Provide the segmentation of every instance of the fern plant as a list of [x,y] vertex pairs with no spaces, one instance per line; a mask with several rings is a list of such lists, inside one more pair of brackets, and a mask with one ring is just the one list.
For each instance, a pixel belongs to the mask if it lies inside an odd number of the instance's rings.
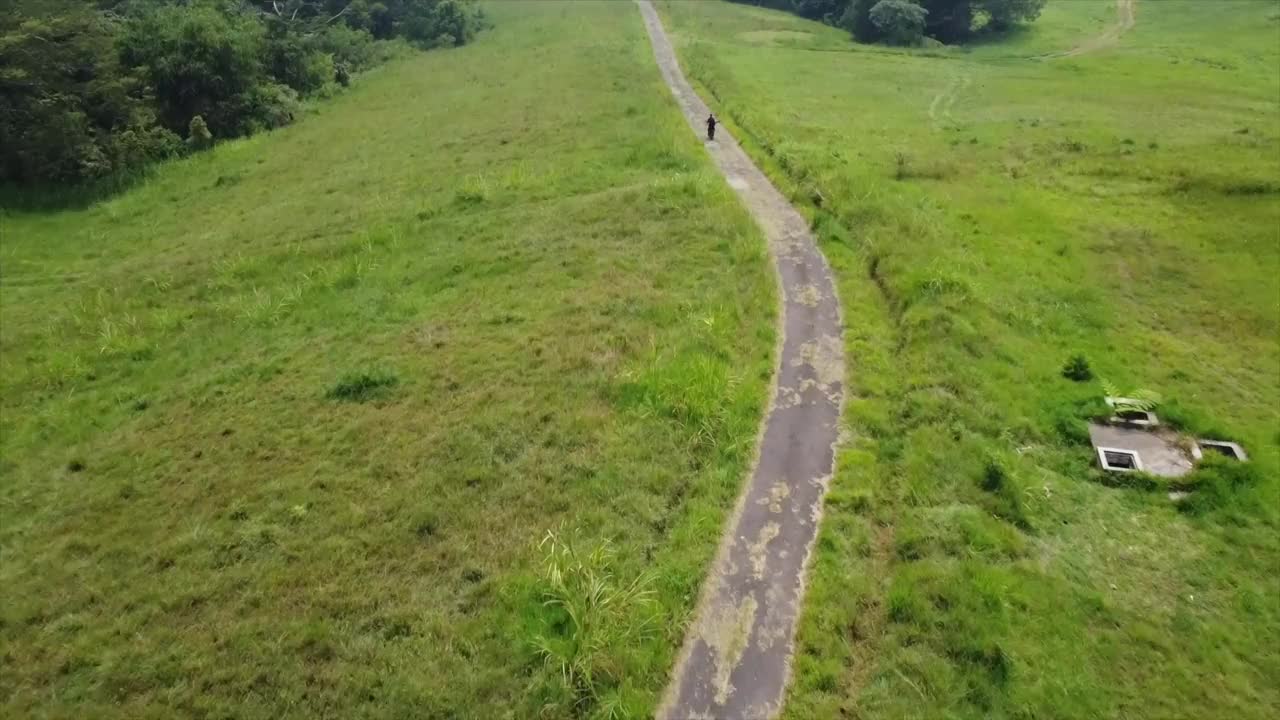
[[1105,395],[1110,399],[1110,403],[1115,414],[1122,417],[1127,413],[1146,413],[1154,411],[1163,398],[1157,392],[1141,388],[1132,390],[1126,393],[1120,391],[1119,387],[1104,378],[1102,384]]

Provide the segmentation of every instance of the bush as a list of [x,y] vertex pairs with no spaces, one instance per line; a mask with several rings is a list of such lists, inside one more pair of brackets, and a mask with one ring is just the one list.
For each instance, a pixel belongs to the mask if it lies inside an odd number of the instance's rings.
[[916,45],[922,40],[927,10],[919,5],[909,0],[881,0],[870,9],[869,15],[870,19],[889,42],[899,45]]
[[1024,530],[1030,529],[1030,522],[1025,510],[1022,498],[1023,489],[1018,481],[1005,470],[998,460],[991,458],[986,463],[979,486],[987,494],[982,503],[985,508],[994,515]]
[[266,69],[274,79],[304,96],[313,93],[335,79],[334,58],[319,48],[319,39],[293,32],[283,23],[274,23],[269,26],[266,43]]
[[196,115],[192,119],[188,127],[188,134],[186,142],[189,147],[195,150],[205,149],[211,146],[213,142],[213,137],[206,124],[202,116]]
[[301,110],[297,93],[287,86],[275,83],[265,83],[254,88],[245,100],[242,116],[242,134],[251,134],[258,131],[278,128],[290,124]]
[[982,0],[978,4],[978,10],[988,18],[985,28],[994,31],[1005,31],[1019,22],[1036,20],[1048,0]]
[[335,67],[343,67],[349,72],[357,72],[372,66],[377,62],[377,53],[373,36],[368,31],[352,28],[346,25],[338,24],[330,26],[315,36],[314,48],[331,56]]
[[1086,357],[1082,355],[1075,355],[1065,364],[1062,370],[1062,375],[1066,378],[1078,382],[1083,382],[1091,380],[1094,376]]
[[402,32],[407,39],[423,47],[445,47],[464,44],[472,39],[479,22],[477,15],[457,0],[441,0],[437,3],[412,3],[401,25]]
[[119,64],[112,41],[119,26],[84,3],[67,0],[13,0],[0,15],[0,182],[49,183],[88,180],[127,171],[181,150],[174,135],[154,130],[154,115],[142,81]]
[[396,48],[375,38],[406,37],[422,48],[467,43],[485,23],[472,0],[132,0],[111,3],[80,0],[7,0],[0,16],[0,181],[23,184],[76,182],[117,175],[190,149],[208,148],[214,138],[231,138],[287,124],[297,117],[299,96],[326,95],[336,83],[347,86],[353,73],[387,59]]
[[869,43],[878,41],[883,37],[883,33],[879,26],[870,18],[871,9],[881,0],[853,0],[839,22],[840,26],[851,32],[854,38],[860,41]]
[[162,125],[176,132],[185,131],[194,115],[201,115],[212,133],[219,138],[243,135],[254,125],[245,116],[255,105],[253,94],[265,80],[262,62],[265,39],[262,25],[247,15],[221,13],[207,6],[169,6],[153,11],[131,21],[119,42],[122,61],[145,76],[154,90]]

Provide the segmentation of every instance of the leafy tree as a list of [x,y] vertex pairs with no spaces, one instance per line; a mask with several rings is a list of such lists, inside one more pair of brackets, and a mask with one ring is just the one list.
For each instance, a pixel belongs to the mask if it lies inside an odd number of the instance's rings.
[[321,44],[316,34],[309,34],[292,27],[292,23],[275,18],[266,22],[265,59],[267,72],[277,81],[288,86],[300,94],[305,95],[317,90],[335,79],[333,57],[321,49]]
[[915,45],[922,39],[927,10],[910,0],[881,0],[871,8],[869,17],[889,42],[900,45]]
[[791,0],[795,13],[806,18],[833,23],[839,19],[848,5],[848,0]]
[[126,171],[182,150],[177,137],[155,126],[155,119],[143,82],[118,64],[113,45],[116,23],[87,4],[73,0],[14,0],[0,17],[0,180],[24,183],[89,179]]
[[[905,22],[916,14],[906,6],[916,5],[925,11],[923,34],[946,43],[962,42],[972,37],[978,24],[985,31],[1003,31],[1016,24],[1036,20],[1048,0],[903,0],[894,3],[893,19]],[[874,42],[885,39],[889,33],[873,21],[870,13],[881,0],[845,0],[847,7],[838,24],[851,31],[855,39],[864,42]],[[896,23],[890,22],[888,15],[882,15],[882,21],[896,28]],[[975,18],[980,18],[982,22],[975,23]]]
[[871,19],[870,12],[880,0],[852,0],[841,20],[840,25],[851,32],[854,38],[862,42],[870,43],[880,41],[883,37],[883,30]]
[[144,75],[154,90],[162,124],[175,132],[185,131],[194,115],[201,115],[215,137],[229,137],[244,134],[254,127],[246,116],[266,78],[262,60],[265,48],[265,34],[263,24],[243,13],[225,14],[209,6],[182,7],[177,5],[161,7],[129,22],[119,42],[121,58],[126,65]]
[[228,138],[290,123],[297,113],[299,95],[309,95],[332,83],[349,84],[352,72],[374,65],[383,54],[375,47],[377,38],[405,37],[424,47],[468,43],[485,23],[473,0],[0,0],[0,182],[23,183],[77,181],[119,173],[192,149],[207,147],[214,138]]
[[341,23],[332,23],[314,37],[314,42],[317,49],[332,56],[335,67],[343,67],[349,72],[363,70],[376,64],[378,55],[373,37],[367,30],[355,28]]
[[1038,18],[1040,13],[1046,4],[1048,0],[978,0],[977,8],[989,18],[985,28],[995,31],[1004,31],[1021,22],[1031,22]]
[[962,42],[970,37],[974,14],[972,0],[918,0],[919,4],[927,11],[926,24],[924,34],[948,44]]

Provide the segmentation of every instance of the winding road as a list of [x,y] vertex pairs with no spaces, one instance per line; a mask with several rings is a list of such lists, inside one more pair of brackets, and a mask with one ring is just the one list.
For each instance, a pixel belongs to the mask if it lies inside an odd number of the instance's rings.
[[[758,456],[720,544],[718,555],[703,587],[695,619],[687,629],[685,642],[658,715],[668,720],[760,720],[773,717],[780,711],[789,678],[795,631],[802,604],[807,563],[820,522],[823,498],[832,474],[843,398],[844,356],[840,308],[830,269],[805,221],[722,126],[715,141],[706,142],[707,151],[765,233],[781,289],[780,345],[772,397],[757,444]],[[637,0],[663,77],[694,132],[701,135],[709,109],[686,81],[657,13],[649,0]]]

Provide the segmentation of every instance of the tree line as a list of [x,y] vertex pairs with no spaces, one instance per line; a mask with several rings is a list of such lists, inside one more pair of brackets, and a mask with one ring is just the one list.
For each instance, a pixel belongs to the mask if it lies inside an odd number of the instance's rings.
[[983,33],[1004,32],[1016,25],[1036,20],[1048,0],[734,0],[739,2],[789,11],[804,17],[847,29],[860,42],[882,42],[901,45],[918,45],[928,38],[947,44],[961,43]]
[[353,74],[388,58],[395,42],[429,49],[468,43],[486,22],[472,0],[0,0],[6,9],[0,13],[0,182],[22,185],[76,182],[126,174],[158,160],[205,148],[214,142],[288,124],[297,115],[300,99],[324,95],[350,83]]

